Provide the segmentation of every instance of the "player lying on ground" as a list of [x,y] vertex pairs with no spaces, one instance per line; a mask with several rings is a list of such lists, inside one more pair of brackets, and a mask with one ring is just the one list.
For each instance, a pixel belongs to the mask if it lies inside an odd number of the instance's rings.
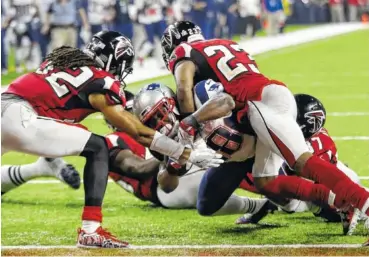
[[[328,132],[324,127],[326,119],[326,112],[322,103],[316,98],[310,95],[302,94],[297,94],[295,97],[298,112],[297,117],[297,121],[302,131],[308,145],[312,153],[326,161],[336,165],[343,172],[354,182],[360,184],[359,176],[338,159],[337,149],[333,139],[329,136]],[[282,207],[282,210],[290,213],[308,211],[313,211],[314,215],[327,219],[328,221],[335,222],[342,220],[345,235],[351,235],[355,230],[357,222],[360,217],[360,213],[357,209],[349,212],[337,212],[335,209],[328,206],[320,207],[311,202],[304,202],[296,200],[291,202],[287,205]],[[269,211],[275,209],[272,203],[261,208],[259,212],[254,215],[245,215],[239,218],[236,222],[238,224],[258,223]],[[252,177],[249,173],[248,179],[241,182],[240,187],[246,190],[258,193],[257,189],[253,187]],[[294,173],[285,163],[280,171],[280,175],[294,175]]]
[[[217,151],[221,152],[223,156],[227,159],[226,163],[217,168],[211,169],[204,174],[199,189],[198,202],[197,207],[200,214],[205,215],[214,215],[225,203],[251,170],[254,162],[254,158],[246,158],[254,154],[254,137],[245,134],[253,131],[240,130],[235,121],[235,116],[229,117],[207,122],[200,127],[199,133],[206,142],[208,146]],[[176,98],[172,91],[166,86],[157,84],[152,84],[140,90],[134,101],[134,111],[143,123],[170,134],[176,134],[176,127],[178,115],[178,111],[176,107]],[[201,109],[211,97],[216,97],[223,86],[211,80],[199,82],[196,86],[195,95],[196,108]],[[264,201],[262,207],[257,206],[258,211],[253,217],[258,215],[264,209],[268,210],[269,201]],[[296,200],[287,200],[282,199],[286,203],[281,207],[288,208],[292,208],[293,203],[300,203]],[[168,183],[173,183],[175,188],[178,182],[170,175],[175,175],[175,171],[168,175]],[[317,201],[320,206],[328,205],[309,195],[305,200]],[[308,189],[313,190],[317,187],[321,187],[310,182],[306,182]],[[304,179],[298,178],[297,182],[304,183]],[[259,193],[255,188],[251,191]]]
[[[115,181],[120,186],[140,199],[145,201],[149,201],[156,205],[171,209],[196,208],[197,199],[200,182],[206,170],[193,165],[185,175],[179,177],[175,176],[169,178],[177,182],[169,184],[159,175],[158,179],[159,167],[162,162],[153,157],[145,148],[123,132],[117,131],[106,136],[107,141],[110,149],[110,175]],[[151,84],[141,89],[139,94],[135,98],[134,111],[139,114],[146,111],[142,118],[145,124],[162,131],[166,130],[165,125],[172,126],[170,122],[163,124],[161,120],[157,120],[159,110],[164,111],[170,104],[164,100],[170,101],[174,100],[174,94],[172,90],[165,86],[157,84]],[[256,213],[263,205],[266,199],[251,199],[247,197],[241,197],[233,194],[219,211],[213,215],[222,215],[252,213]],[[131,94],[126,93],[127,101],[126,110],[130,111],[130,98]],[[162,175],[164,165],[161,165]]]
[[[166,30],[161,40],[164,60],[175,77],[179,107],[183,120],[181,121],[178,135],[182,142],[191,144],[198,128],[199,123],[219,118],[226,113],[232,113],[237,116],[237,123],[242,126],[250,125],[256,136],[255,161],[252,172],[256,188],[271,199],[283,193],[285,198],[295,198],[300,199],[309,198],[312,194],[320,198],[320,202],[328,202],[338,208],[345,210],[351,207],[357,208],[367,215],[369,214],[369,193],[362,187],[353,182],[334,165],[321,159],[310,152],[302,133],[296,121],[297,112],[295,99],[284,83],[270,79],[259,72],[255,60],[234,41],[220,39],[204,40],[199,27],[191,22],[181,21],[169,26]],[[195,110],[194,93],[194,87],[197,82],[210,78],[222,84],[224,92],[228,93],[228,97],[221,97],[208,106],[201,115],[191,115]],[[278,176],[278,170],[284,161],[294,170],[297,175],[319,183],[321,187],[315,187],[315,191],[301,190],[309,187],[304,186],[307,182],[294,176]],[[334,194],[333,198],[330,189]]]
[[48,158],[40,157],[36,162],[28,164],[22,165],[5,165],[1,166],[1,194],[3,195],[11,190],[16,188],[22,185],[28,181],[34,179],[44,177],[55,177],[64,183],[68,185],[74,189],[78,189],[80,186],[80,177],[78,172],[72,165],[68,164],[61,158]]
[[134,52],[131,42],[118,32],[106,31],[95,34],[84,51],[75,48],[65,47],[58,48],[48,55],[38,70],[20,77],[10,84],[6,92],[2,94],[2,118],[1,122],[2,148],[2,154],[8,151],[15,151],[53,158],[65,156],[82,156],[86,158],[84,173],[85,205],[82,216],[82,228],[78,230],[78,240],[77,245],[83,247],[126,247],[127,243],[119,240],[101,227],[102,217],[101,207],[107,183],[109,158],[107,145],[104,138],[76,125],[91,113],[101,112],[111,124],[130,135],[136,140],[151,149],[172,157],[182,163],[190,161],[204,167],[213,165],[217,166],[220,162],[214,152],[209,150],[193,151],[160,133],[145,126],[134,116],[124,110],[125,100],[124,93],[122,89],[123,80],[132,70]]

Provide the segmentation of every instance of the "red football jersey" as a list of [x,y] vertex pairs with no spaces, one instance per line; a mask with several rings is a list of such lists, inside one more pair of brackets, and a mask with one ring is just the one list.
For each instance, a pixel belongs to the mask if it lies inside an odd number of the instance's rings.
[[[144,179],[140,179],[136,177],[124,176],[117,174],[112,171],[108,174],[113,180],[121,186],[127,191],[133,194],[138,198],[145,201],[149,201],[155,204],[160,205],[157,195],[157,188],[158,184],[155,176],[148,178]],[[146,151],[145,147],[140,144],[133,139],[125,133],[121,132],[116,132],[106,136],[106,140],[108,144],[109,149],[111,152],[115,150],[119,149],[123,150],[128,149],[141,158],[145,159]],[[110,154],[111,158],[115,158],[116,154]],[[114,160],[110,160],[111,164]]]
[[214,39],[210,40],[198,41],[191,43],[183,43],[176,47],[171,56],[169,62],[169,68],[174,75],[176,64],[183,60],[190,60],[195,63],[197,69],[194,80],[195,84],[202,80],[210,79],[222,83],[226,92],[233,96],[234,100],[245,105],[248,100],[261,100],[262,89],[269,84],[279,84],[283,85],[283,83],[269,79],[261,74],[254,59],[235,42],[230,40],[220,39]]
[[50,64],[45,62],[40,67],[36,72],[29,73],[18,78],[12,82],[5,93],[9,93],[17,95],[21,97],[30,103],[38,114],[38,115],[60,120],[71,122],[79,122],[91,113],[98,112],[89,104],[88,97],[90,93],[100,93],[104,94],[112,105],[119,104],[125,105],[125,96],[119,81],[114,78],[111,74],[99,68],[87,66],[73,69],[61,70],[54,69]]
[[318,156],[324,160],[328,161],[336,165],[338,157],[337,154],[337,149],[335,143],[331,137],[329,136],[328,131],[324,128],[322,128],[310,138],[307,142],[307,143],[309,147],[314,153],[314,155]]

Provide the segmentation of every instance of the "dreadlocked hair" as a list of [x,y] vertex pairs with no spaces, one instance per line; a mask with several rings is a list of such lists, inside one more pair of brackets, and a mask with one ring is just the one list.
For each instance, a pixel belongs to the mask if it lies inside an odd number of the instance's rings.
[[86,66],[92,66],[99,67],[99,65],[89,56],[81,50],[80,49],[68,46],[61,46],[61,47],[54,49],[51,53],[46,56],[45,61],[51,62],[54,68],[61,69],[76,68]]

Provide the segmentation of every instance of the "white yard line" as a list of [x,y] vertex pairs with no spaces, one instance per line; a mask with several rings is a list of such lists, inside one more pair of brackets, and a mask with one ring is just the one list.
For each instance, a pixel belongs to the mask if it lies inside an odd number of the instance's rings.
[[[312,244],[289,244],[275,245],[270,244],[266,245],[131,245],[128,249],[212,249],[216,248],[221,249],[254,249],[277,248],[358,248],[362,246],[359,244],[316,244],[318,245]],[[1,250],[14,250],[21,249],[19,250],[35,249],[40,249],[38,250],[47,249],[77,249],[76,246],[63,245],[57,246],[47,246],[27,245],[22,246],[1,246]]]
[[355,116],[369,116],[369,112],[328,112],[327,115],[328,116],[340,117]]
[[369,140],[369,136],[346,136],[338,137],[332,136],[332,139],[335,141],[367,141]]

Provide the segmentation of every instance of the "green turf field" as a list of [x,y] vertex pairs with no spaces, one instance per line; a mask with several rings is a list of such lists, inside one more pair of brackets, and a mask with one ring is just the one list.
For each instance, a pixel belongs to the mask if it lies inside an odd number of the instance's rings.
[[[369,30],[365,30],[293,47],[275,51],[256,56],[260,70],[272,78],[283,81],[296,93],[311,93],[322,100],[328,113],[335,113],[336,116],[328,115],[327,127],[331,135],[338,137],[337,144],[339,151],[339,157],[361,176],[369,176],[369,61],[369,50],[368,46]],[[263,221],[263,225],[239,227],[233,224],[237,216],[230,216],[209,218],[199,216],[195,210],[168,210],[154,207],[131,196],[113,183],[109,183],[104,204],[104,225],[117,235],[135,245],[176,244],[297,244],[361,243],[368,237],[361,223],[354,236],[346,237],[341,235],[342,231],[340,224],[329,224],[322,222],[308,213],[295,215],[281,214],[270,215]],[[83,204],[83,189],[74,191],[61,184],[28,184],[7,194],[2,197],[2,236],[1,241],[2,245],[75,245],[76,230],[80,223],[80,217]],[[24,154],[10,153],[2,157],[2,164],[19,164],[33,162],[35,158]],[[84,123],[93,131],[99,133],[109,132],[102,119],[89,118]],[[84,163],[83,158],[66,158],[81,171]],[[173,80],[168,76],[153,81],[173,85]],[[146,82],[129,85],[128,89],[136,91]],[[367,140],[342,140],[347,136],[355,137],[362,136]],[[368,188],[369,180],[362,181]]]

